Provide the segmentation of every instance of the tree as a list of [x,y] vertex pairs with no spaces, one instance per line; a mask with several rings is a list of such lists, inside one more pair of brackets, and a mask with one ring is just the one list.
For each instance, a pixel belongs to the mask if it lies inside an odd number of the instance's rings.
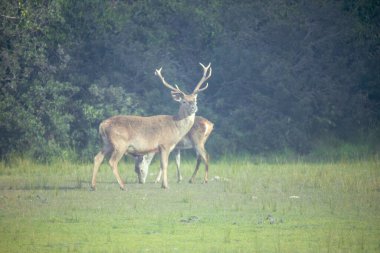
[[[379,1],[357,1],[347,0],[339,2],[330,0],[309,2],[297,1],[187,1],[167,0],[149,1],[58,0],[54,1],[8,1],[0,4],[0,55],[1,59],[0,78],[0,157],[13,153],[28,153],[42,160],[73,150],[82,160],[93,157],[99,140],[97,129],[100,121],[115,114],[137,114],[141,115],[172,114],[175,109],[162,88],[153,73],[156,68],[164,67],[166,76],[186,89],[199,80],[198,62],[212,62],[214,72],[207,92],[199,97],[201,105],[199,113],[215,123],[215,129],[208,143],[210,154],[241,153],[251,154],[281,152],[287,148],[302,155],[312,151],[316,141],[326,139],[349,141],[378,129],[380,116],[379,65]],[[371,139],[380,138],[375,133]]]

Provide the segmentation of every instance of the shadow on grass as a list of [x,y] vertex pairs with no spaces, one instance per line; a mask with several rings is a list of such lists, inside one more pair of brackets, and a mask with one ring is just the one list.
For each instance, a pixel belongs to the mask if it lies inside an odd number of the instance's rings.
[[[3,184],[2,185],[0,181],[0,190],[41,190],[52,191],[50,190],[59,191],[66,191],[83,190],[87,190],[91,191],[91,181],[83,180],[69,180],[61,184],[54,184],[47,182],[16,182],[18,183],[12,182],[15,184],[10,184],[10,182]],[[106,188],[113,189],[111,188],[119,189],[119,184],[115,181],[97,181],[96,185],[98,189],[99,188]],[[126,180],[126,185],[143,185],[145,184],[140,184],[135,180]],[[153,185],[158,184],[153,182],[146,182],[145,185]]]
[[[31,190],[62,191],[86,190],[91,190],[90,184],[91,185],[89,181],[79,180],[81,181],[74,180],[70,180],[72,181],[67,181],[66,184],[60,185],[44,184],[32,183],[34,182],[15,185],[6,185],[0,186],[1,191],[2,190],[24,190],[26,191]],[[109,181],[110,182],[104,181],[100,182],[98,182],[97,185],[115,185],[116,189],[118,187],[117,183]]]
[[76,185],[70,186],[56,186],[48,185],[38,186],[30,185],[27,185],[23,186],[19,186],[21,187],[15,186],[10,186],[6,188],[2,187],[3,191],[4,189],[9,190],[26,190],[24,191],[33,190],[57,190],[64,191],[77,190],[84,189],[87,187],[81,186],[74,186]]

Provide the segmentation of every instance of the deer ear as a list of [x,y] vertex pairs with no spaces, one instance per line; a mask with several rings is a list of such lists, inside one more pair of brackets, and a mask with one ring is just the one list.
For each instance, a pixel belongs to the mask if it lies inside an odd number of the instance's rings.
[[184,94],[180,92],[172,91],[171,92],[172,97],[175,101],[180,102],[184,99]]

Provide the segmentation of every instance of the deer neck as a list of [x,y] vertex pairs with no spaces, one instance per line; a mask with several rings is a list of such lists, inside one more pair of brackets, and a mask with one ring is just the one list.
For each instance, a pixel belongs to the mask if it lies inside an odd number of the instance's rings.
[[190,130],[194,123],[195,117],[195,111],[188,112],[190,111],[188,110],[186,110],[181,107],[178,113],[174,118],[175,118],[176,126],[180,129],[183,134],[183,136],[187,134]]

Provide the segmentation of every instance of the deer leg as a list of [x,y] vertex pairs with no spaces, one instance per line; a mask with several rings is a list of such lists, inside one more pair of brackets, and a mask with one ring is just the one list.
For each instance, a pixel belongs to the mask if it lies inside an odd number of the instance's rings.
[[162,188],[167,189],[168,189],[167,169],[168,165],[169,152],[163,148],[161,148],[161,167],[163,179],[162,182]]
[[139,179],[139,183],[145,183],[146,179],[147,176],[149,171],[149,167],[151,163],[153,158],[154,158],[155,154],[154,152],[150,153],[149,153],[142,156],[137,156],[139,157],[135,158],[135,171],[138,175]]
[[109,154],[112,150],[111,146],[105,145],[101,151],[94,157],[94,163],[92,180],[91,185],[91,190],[95,190],[96,188],[96,177],[100,166],[103,161],[105,156]]
[[114,150],[109,161],[109,165],[111,166],[113,173],[115,176],[121,189],[122,190],[126,190],[126,188],[124,183],[120,177],[118,170],[118,163],[122,157],[124,153],[117,150]]
[[207,183],[208,181],[208,155],[206,151],[203,146],[202,146],[197,149],[197,162],[196,167],[193,174],[191,180],[190,178],[190,183],[193,183],[195,179],[195,177],[199,169],[199,167],[202,160],[205,164],[205,172],[204,183]]
[[156,178],[155,183],[156,183],[160,182],[162,174],[162,167],[160,167],[160,169]]
[[175,159],[177,170],[177,181],[179,184],[182,180],[183,179],[180,171],[180,149],[177,149],[177,150],[176,154]]
[[201,160],[200,156],[198,154],[197,159],[197,161],[195,169],[191,178],[189,181],[189,183],[194,183],[196,174],[197,174]]
[[203,158],[205,165],[205,172],[204,183],[208,183],[208,177],[209,161],[209,157],[207,153],[206,153],[204,158]]
[[99,168],[101,164],[104,159],[105,154],[104,151],[100,151],[94,158],[94,163],[92,179],[91,186],[91,190],[95,190],[96,188],[96,178]]
[[135,172],[138,176],[139,183],[142,184],[146,182],[144,181],[143,178],[141,171],[142,166],[142,162],[144,158],[143,156],[136,156],[134,157],[135,161]]

